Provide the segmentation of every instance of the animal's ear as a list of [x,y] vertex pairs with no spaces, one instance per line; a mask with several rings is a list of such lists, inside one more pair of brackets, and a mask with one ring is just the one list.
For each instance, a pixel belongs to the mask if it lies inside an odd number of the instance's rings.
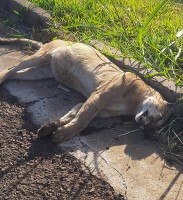
[[174,114],[178,112],[178,105],[174,103],[168,103],[167,101],[167,109],[168,113]]
[[169,121],[168,120],[171,116],[172,115],[176,113],[175,104],[171,103],[169,103],[167,102],[166,110],[165,111],[162,117],[162,119],[160,119],[156,125],[156,128],[161,126],[167,122],[165,121]]
[[177,108],[176,103],[172,103],[168,102],[165,100],[163,101],[166,107],[166,114],[167,112],[170,113],[174,114],[176,112]]

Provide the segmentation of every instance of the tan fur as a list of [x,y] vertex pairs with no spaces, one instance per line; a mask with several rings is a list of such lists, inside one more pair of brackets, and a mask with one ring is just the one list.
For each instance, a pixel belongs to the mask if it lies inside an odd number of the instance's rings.
[[[97,115],[101,117],[106,117],[124,115],[134,115],[136,122],[143,126],[151,128],[162,124],[161,117],[167,115],[167,103],[158,92],[146,84],[145,85],[144,81],[134,74],[129,72],[124,72],[121,70],[97,50],[90,46],[80,43],[74,43],[60,40],[56,40],[42,46],[35,54],[26,59],[17,66],[15,66],[9,70],[6,70],[0,73],[0,83],[4,82],[7,79],[20,78],[16,72],[27,68],[31,68],[37,66],[46,70],[47,68],[51,69],[52,75],[57,81],[81,93],[87,98],[86,102],[77,105],[67,114],[60,119],[54,122],[52,122],[40,128],[37,132],[42,136],[54,132],[53,139],[56,142],[63,142],[73,137],[83,130],[93,118]],[[46,78],[50,77],[50,73],[42,77],[33,77],[33,80],[38,79]],[[13,43],[13,41],[9,39],[9,43]],[[1,38],[0,43],[3,42],[3,38]],[[20,43],[24,43],[24,41],[19,40]]]

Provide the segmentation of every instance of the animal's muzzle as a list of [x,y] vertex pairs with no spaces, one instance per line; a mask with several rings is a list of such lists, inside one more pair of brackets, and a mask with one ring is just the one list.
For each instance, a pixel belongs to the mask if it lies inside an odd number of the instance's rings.
[[140,116],[139,125],[144,127],[148,126],[151,121],[151,117],[148,116],[148,111],[146,111]]

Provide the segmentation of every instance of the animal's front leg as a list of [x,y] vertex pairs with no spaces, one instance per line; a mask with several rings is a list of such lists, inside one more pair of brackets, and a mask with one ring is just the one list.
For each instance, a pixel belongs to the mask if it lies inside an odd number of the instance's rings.
[[67,114],[60,118],[59,123],[60,121],[60,126],[62,126],[68,124],[71,120],[75,118],[80,109],[83,105],[85,103],[80,103],[78,104],[71,109]]
[[37,132],[40,137],[43,137],[48,135],[51,134],[56,131],[58,127],[62,126],[70,122],[76,115],[81,107],[82,107],[83,103],[80,103],[75,106],[66,114],[58,120],[55,120],[48,123],[44,125],[39,129],[38,130]]
[[83,105],[77,114],[76,117],[67,124],[63,126],[59,127],[53,135],[53,141],[57,143],[61,143],[66,141],[72,138],[76,135],[80,133],[88,124],[103,108],[105,106],[104,99],[103,99],[101,94],[95,91]]

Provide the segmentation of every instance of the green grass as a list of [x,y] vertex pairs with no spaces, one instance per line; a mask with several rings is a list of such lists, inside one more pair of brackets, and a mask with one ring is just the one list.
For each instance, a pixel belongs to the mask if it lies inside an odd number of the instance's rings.
[[[72,32],[77,41],[83,41],[87,42],[92,39],[99,39],[120,50],[123,52],[124,56],[132,57],[142,62],[148,67],[152,67],[165,76],[174,80],[179,86],[183,86],[183,63],[182,52],[176,59],[176,57],[183,48],[183,36],[178,38],[176,36],[177,32],[183,29],[183,4],[167,0],[117,0],[32,0],[30,1],[41,7],[42,7],[50,12],[55,22],[62,30]],[[171,46],[170,44],[175,41]]]

